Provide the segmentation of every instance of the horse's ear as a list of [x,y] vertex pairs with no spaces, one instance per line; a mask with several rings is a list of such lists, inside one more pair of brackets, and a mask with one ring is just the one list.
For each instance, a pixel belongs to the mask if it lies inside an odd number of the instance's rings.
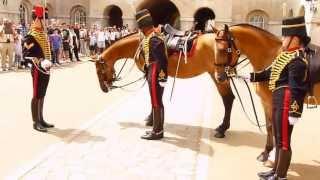
[[229,30],[229,26],[226,24],[225,23],[224,30],[226,32],[230,31]]
[[211,25],[210,25],[214,34],[217,34],[219,31],[217,28]]

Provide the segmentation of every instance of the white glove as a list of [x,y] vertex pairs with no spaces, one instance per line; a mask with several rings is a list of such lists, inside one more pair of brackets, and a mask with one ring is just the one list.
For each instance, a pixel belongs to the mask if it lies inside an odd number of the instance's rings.
[[46,70],[49,70],[51,68],[52,64],[50,60],[44,59],[46,60],[41,61],[41,67]]
[[240,78],[244,79],[245,80],[250,80],[250,74],[245,72],[240,72],[242,71],[238,72],[237,73],[237,77]]
[[165,87],[167,83],[168,82],[159,82],[159,84],[161,87]]
[[289,123],[290,125],[294,125],[299,122],[300,118],[296,117],[290,117],[289,115]]

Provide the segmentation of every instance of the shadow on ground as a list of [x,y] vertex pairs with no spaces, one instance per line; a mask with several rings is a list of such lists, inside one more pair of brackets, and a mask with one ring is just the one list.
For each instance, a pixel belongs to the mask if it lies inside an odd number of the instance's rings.
[[[48,134],[53,135],[59,138],[65,142],[68,143],[72,142],[79,143],[98,142],[102,142],[106,140],[105,137],[92,135],[91,133],[85,130],[81,130],[80,132],[76,129],[63,129],[53,128],[48,131]],[[68,138],[71,137],[73,138]]]
[[[200,146],[194,146],[195,140],[199,141],[199,142],[204,148],[210,149],[206,155],[213,156],[213,147],[208,144],[202,140],[198,140],[202,133],[209,134],[209,137],[203,137],[207,140],[213,141],[217,143],[222,143],[227,145],[236,147],[241,146],[245,146],[263,149],[265,140],[265,135],[253,132],[247,131],[229,131],[226,138],[222,139],[218,139],[213,136],[215,130],[211,128],[205,128],[198,126],[187,125],[179,124],[165,123],[165,133],[175,134],[178,137],[170,137],[165,135],[165,138],[161,141],[172,144],[182,148],[188,148],[194,151],[199,151]],[[147,129],[143,124],[130,122],[118,122],[123,129],[130,128]],[[197,137],[194,136],[197,135]]]
[[318,163],[319,165],[301,164],[299,163],[292,163],[290,166],[290,171],[292,171],[299,175],[295,176],[291,175],[289,175],[288,179],[297,180],[318,180],[320,179],[320,164]]

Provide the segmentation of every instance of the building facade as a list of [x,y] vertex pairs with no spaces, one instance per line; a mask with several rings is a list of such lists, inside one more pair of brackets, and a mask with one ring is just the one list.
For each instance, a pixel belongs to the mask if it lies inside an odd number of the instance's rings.
[[[263,28],[275,34],[280,35],[281,31],[281,20],[284,14],[297,14],[299,10],[300,5],[304,3],[309,28],[312,35],[313,30],[319,28],[320,16],[320,0],[228,0],[66,0],[47,0],[47,6],[49,10],[49,16],[55,21],[59,23],[65,22],[68,23],[79,23],[89,25],[96,24],[121,26],[127,24],[131,27],[135,27],[134,16],[137,9],[146,7],[152,10],[152,15],[156,18],[159,23],[167,22],[181,29],[189,29],[193,27],[195,18],[202,19],[211,19],[207,16],[215,17],[215,23],[217,27],[226,24],[249,23]],[[30,23],[32,6],[37,0],[9,0],[5,1],[1,1],[0,8],[0,17],[11,19],[17,22],[23,22]]]

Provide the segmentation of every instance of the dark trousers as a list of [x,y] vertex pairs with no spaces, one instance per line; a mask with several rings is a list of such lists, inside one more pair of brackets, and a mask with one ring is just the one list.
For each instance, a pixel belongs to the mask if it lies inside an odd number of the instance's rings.
[[38,69],[38,68],[33,65],[31,71],[33,82],[33,98],[40,99],[45,97],[48,85],[50,79],[50,75],[46,74],[45,74]]
[[[75,45],[73,49],[74,55],[75,53],[76,60],[79,60],[79,55],[78,52],[79,54],[78,49]],[[71,62],[73,60],[73,56],[72,51],[73,50],[69,49],[69,54]]]
[[159,67],[158,63],[154,63],[150,65],[149,65],[148,69],[147,78],[149,87],[149,91],[151,99],[151,103],[153,108],[159,108],[163,109],[163,103],[162,98],[164,90],[164,88],[159,85],[158,76],[159,78]]
[[162,98],[164,90],[164,87],[160,86],[158,78],[159,78],[159,68],[160,70],[158,63],[152,63],[148,68],[147,77],[149,89],[150,96],[151,98],[152,110],[153,126],[153,130],[152,130],[155,134],[159,133],[163,133],[164,117],[164,108]]
[[291,150],[291,137],[293,129],[293,126],[289,124],[289,120],[288,120],[290,105],[291,93],[289,89],[290,88],[282,88],[273,92],[273,114],[272,112],[273,120],[274,134],[276,142],[276,146],[280,149],[287,150]]
[[53,64],[57,63],[60,64],[59,59],[59,51],[60,53],[59,49],[53,49],[52,52],[52,60]]
[[293,129],[293,126],[289,124],[289,119],[288,121],[290,105],[291,97],[291,93],[290,88],[286,87],[275,90],[272,95],[273,105],[273,110],[272,114],[274,133],[276,144],[276,156],[273,170],[278,178],[286,178],[287,174],[291,161],[292,154],[291,145],[291,137]]

